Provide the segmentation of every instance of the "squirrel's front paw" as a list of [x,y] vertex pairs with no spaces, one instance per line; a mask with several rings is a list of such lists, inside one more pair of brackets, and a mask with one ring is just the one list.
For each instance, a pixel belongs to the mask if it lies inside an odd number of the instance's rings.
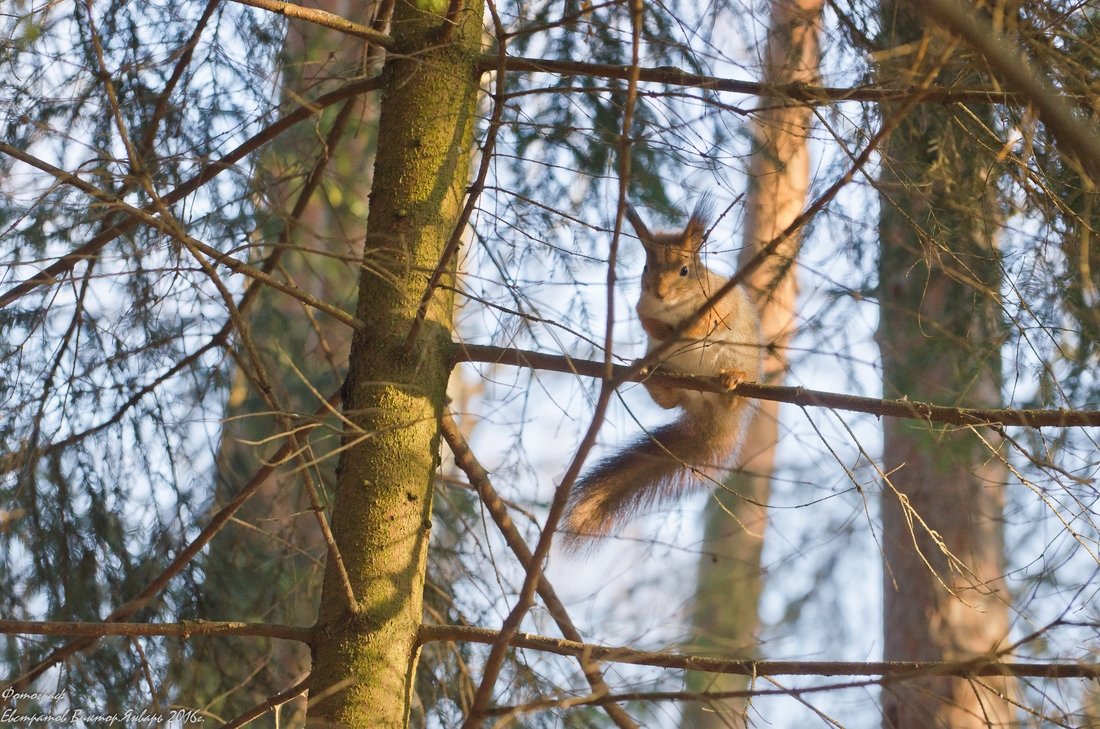
[[717,375],[718,379],[727,390],[733,389],[737,386],[749,380],[748,374],[743,371],[734,369],[726,369],[720,371]]

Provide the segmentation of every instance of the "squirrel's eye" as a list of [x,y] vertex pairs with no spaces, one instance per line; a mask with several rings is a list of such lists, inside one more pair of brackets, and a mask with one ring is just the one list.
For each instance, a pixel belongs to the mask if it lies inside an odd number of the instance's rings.
[[680,272],[680,276],[682,277],[686,277],[688,275],[689,271],[689,267],[685,265],[681,268]]
[[643,267],[643,273],[647,272],[648,270],[648,264],[644,264]]

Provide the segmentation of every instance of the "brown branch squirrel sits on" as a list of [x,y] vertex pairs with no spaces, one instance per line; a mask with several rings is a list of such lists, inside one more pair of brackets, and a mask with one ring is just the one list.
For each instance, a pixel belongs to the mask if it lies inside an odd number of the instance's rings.
[[[756,409],[754,401],[734,395],[675,388],[646,381],[644,385],[653,400],[663,408],[682,407],[683,413],[677,420],[647,433],[624,450],[599,463],[575,483],[564,520],[566,547],[574,550],[588,546],[592,539],[609,535],[626,520],[649,506],[672,499],[684,491],[721,479],[737,456]],[[708,224],[709,208],[705,201],[696,208],[682,232],[652,234],[632,207],[625,211],[647,254],[642,276],[642,289],[636,310],[649,339],[648,353],[669,340],[678,325],[700,308],[727,280],[704,267],[699,254]],[[739,286],[707,311],[701,319],[684,332],[659,364],[673,372],[720,377],[730,386],[761,377],[763,348],[757,309]]]

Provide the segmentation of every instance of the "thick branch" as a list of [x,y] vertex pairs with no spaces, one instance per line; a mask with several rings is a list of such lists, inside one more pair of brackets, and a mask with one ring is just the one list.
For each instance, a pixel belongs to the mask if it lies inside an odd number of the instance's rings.
[[[743,383],[730,391],[717,378],[663,373],[659,370],[628,375],[632,367],[618,365],[613,368],[611,378],[639,382],[652,378],[667,385],[708,392],[730,392],[747,397],[788,403],[803,406],[820,407],[952,425],[1000,425],[1034,427],[1075,427],[1100,426],[1100,410],[1060,410],[961,407],[937,405],[904,399],[890,400],[813,390],[801,387],[773,386],[756,383]],[[605,375],[605,363],[533,351],[497,347],[489,345],[465,345],[456,345],[452,360],[506,364],[601,378]]]
[[198,620],[175,623],[66,622],[0,620],[0,634],[80,636],[100,637],[115,636],[171,636],[185,639],[194,636],[217,636],[222,635],[268,637],[309,643],[313,629],[276,624]]
[[[891,662],[793,661],[731,660],[654,651],[642,651],[627,647],[602,646],[521,632],[516,632],[510,642],[510,646],[538,650],[559,655],[626,664],[754,676],[808,675],[817,676],[879,676],[897,679],[929,674],[969,677],[994,676],[1019,676],[1053,678],[1100,678],[1100,663],[1004,663],[995,655],[954,662],[903,661]],[[435,641],[457,641],[490,644],[499,639],[499,632],[478,627],[425,625],[420,628],[418,640],[422,644]]]
[[[952,103],[1003,103],[1020,100],[1021,95],[995,89],[977,88],[966,89],[910,86],[902,87],[865,86],[849,87],[819,87],[800,82],[776,84],[727,78],[687,72],[672,66],[639,69],[638,81],[737,93],[768,98],[775,98],[812,105],[821,105],[845,101],[872,102],[903,101],[919,94],[921,102]],[[510,72],[546,73],[565,76],[581,76],[625,80],[630,78],[632,66],[623,64],[608,64],[576,61],[508,56],[505,60],[505,69]],[[496,54],[482,55],[480,67],[483,72],[497,71],[501,61]]]
[[361,38],[384,48],[392,48],[393,38],[368,26],[357,23],[338,15],[315,8],[310,8],[277,0],[233,0],[242,4],[266,10],[292,18],[303,20]]

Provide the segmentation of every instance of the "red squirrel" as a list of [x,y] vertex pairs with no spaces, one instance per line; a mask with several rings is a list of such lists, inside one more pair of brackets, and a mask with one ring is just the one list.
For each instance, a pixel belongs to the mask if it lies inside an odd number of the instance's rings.
[[[664,409],[683,408],[679,419],[646,433],[623,450],[593,466],[573,487],[564,521],[564,541],[567,548],[581,549],[617,530],[622,523],[648,507],[672,499],[690,489],[721,480],[736,458],[755,412],[755,401],[734,395],[675,388],[647,381],[643,383],[653,400]],[[651,233],[634,208],[627,207],[626,215],[647,253],[636,310],[648,338],[647,354],[667,342],[679,324],[699,309],[728,280],[705,268],[699,256],[708,224],[709,208],[705,201],[696,207],[682,232]],[[680,335],[658,364],[671,372],[720,377],[730,388],[741,382],[761,379],[763,346],[757,310],[741,287],[737,287],[707,310],[701,318]]]

